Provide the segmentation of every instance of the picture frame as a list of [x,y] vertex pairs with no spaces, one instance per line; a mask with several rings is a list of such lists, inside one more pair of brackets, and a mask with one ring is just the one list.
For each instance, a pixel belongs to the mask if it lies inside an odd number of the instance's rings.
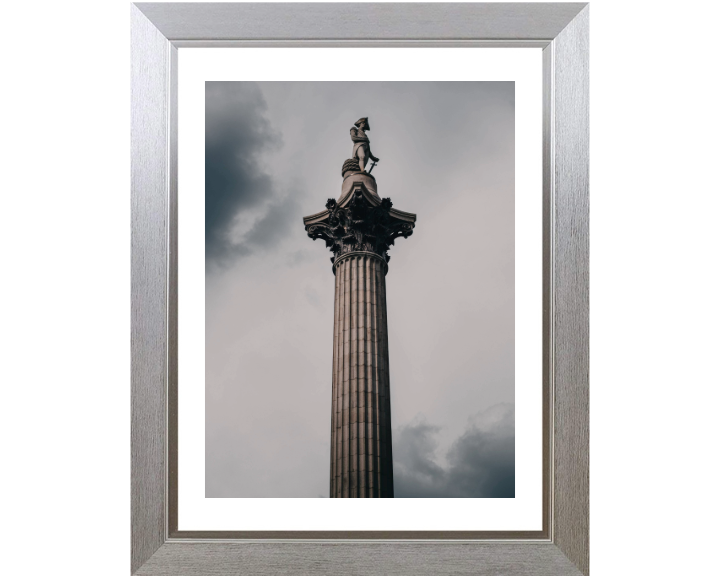
[[[438,574],[588,575],[589,568],[589,469],[588,308],[589,304],[588,173],[588,5],[583,3],[373,4],[261,4],[139,3],[131,5],[131,212],[132,216],[131,309],[131,504],[132,508],[131,573],[152,575],[251,574],[301,573]],[[178,48],[201,47],[429,46],[539,47],[543,54],[543,529],[536,532],[262,532],[182,532],[178,530],[177,489],[177,306],[177,92]]]

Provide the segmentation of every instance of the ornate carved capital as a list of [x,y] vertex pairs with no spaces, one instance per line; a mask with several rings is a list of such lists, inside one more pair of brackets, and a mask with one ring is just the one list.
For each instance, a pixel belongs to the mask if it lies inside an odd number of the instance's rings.
[[316,215],[304,218],[305,228],[310,238],[325,240],[327,247],[333,252],[332,263],[338,257],[348,252],[361,251],[373,252],[389,262],[390,258],[388,251],[398,237],[408,238],[412,233],[415,223],[415,215],[395,210],[389,198],[379,199],[358,183],[354,187],[351,193],[341,199],[340,203],[330,198],[326,204],[327,210]]

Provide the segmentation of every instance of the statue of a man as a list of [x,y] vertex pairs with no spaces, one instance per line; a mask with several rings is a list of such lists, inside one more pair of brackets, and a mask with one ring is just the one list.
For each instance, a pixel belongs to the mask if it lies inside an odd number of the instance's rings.
[[370,130],[368,118],[361,118],[355,123],[354,127],[350,129],[351,138],[354,143],[352,158],[358,162],[361,172],[366,173],[365,167],[368,161],[379,162],[379,158],[373,156],[370,150],[370,142],[366,132]]

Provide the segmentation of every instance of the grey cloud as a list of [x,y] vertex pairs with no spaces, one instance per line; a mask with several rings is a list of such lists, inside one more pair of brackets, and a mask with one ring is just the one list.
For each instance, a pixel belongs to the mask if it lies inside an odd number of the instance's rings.
[[269,205],[267,210],[263,216],[258,219],[250,230],[246,235],[246,245],[256,247],[268,248],[276,245],[283,236],[283,233],[294,226],[300,227],[301,218],[297,216],[300,212],[300,205],[296,198],[288,196],[277,201]]
[[420,420],[401,428],[393,448],[395,455],[394,472],[397,497],[412,497],[417,492],[432,491],[434,487],[444,483],[446,472],[432,460],[437,447],[436,435],[441,428]]
[[[206,160],[205,223],[206,261],[210,264],[222,264],[230,257],[250,253],[254,245],[262,245],[274,241],[266,237],[261,237],[262,211],[267,210],[264,219],[276,220],[293,207],[280,198],[271,177],[263,169],[260,163],[261,155],[281,143],[281,137],[273,128],[266,116],[267,106],[259,87],[255,83],[206,82],[206,136],[205,150]],[[260,215],[248,236],[252,242],[231,238],[238,214],[242,211],[258,211]]]
[[456,497],[513,498],[515,494],[515,461],[514,406],[510,404],[498,404],[470,418],[465,432],[454,442],[446,454],[447,466],[443,468],[435,460],[437,445],[436,436],[440,429],[421,419],[416,419],[411,423],[399,429],[393,447],[395,458],[394,467],[395,497],[417,498],[422,497]]

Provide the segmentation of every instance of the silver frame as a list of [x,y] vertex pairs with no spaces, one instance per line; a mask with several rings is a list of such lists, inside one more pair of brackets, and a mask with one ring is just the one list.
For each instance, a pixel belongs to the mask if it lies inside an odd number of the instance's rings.
[[[152,575],[259,574],[440,574],[587,575],[589,570],[588,351],[588,5],[583,3],[389,4],[246,4],[139,3],[131,5],[132,261],[132,434],[132,573]],[[364,46],[444,46],[543,47],[543,321],[544,329],[543,396],[543,530],[528,532],[179,532],[177,526],[177,93],[178,48],[195,46]]]

